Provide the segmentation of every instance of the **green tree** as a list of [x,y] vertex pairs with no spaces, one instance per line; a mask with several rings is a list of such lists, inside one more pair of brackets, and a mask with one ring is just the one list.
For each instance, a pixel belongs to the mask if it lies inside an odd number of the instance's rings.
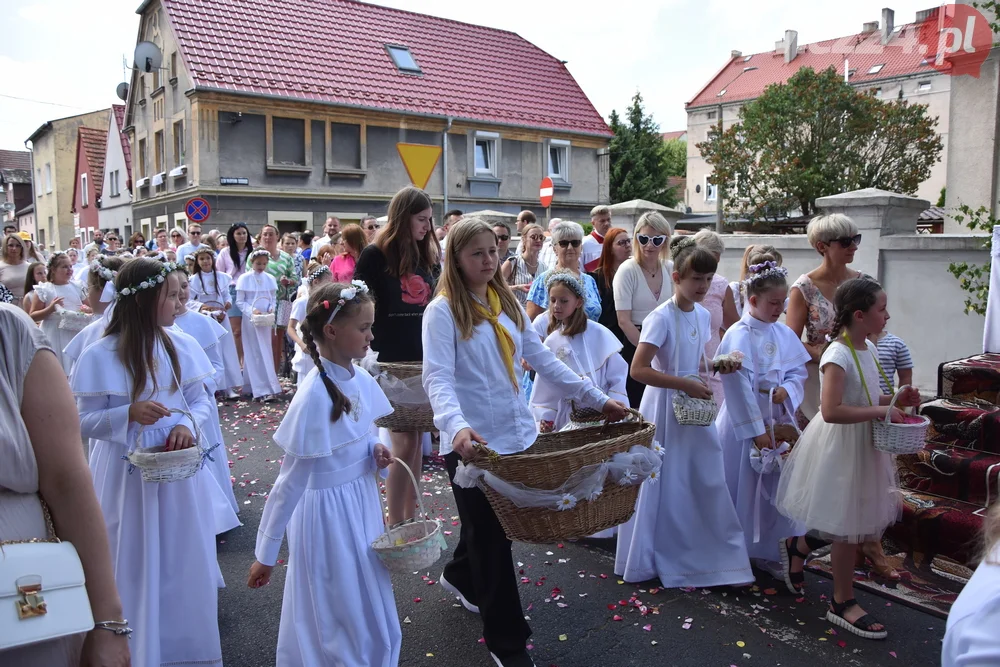
[[900,101],[885,101],[851,87],[832,67],[819,73],[810,68],[802,68],[785,83],[769,86],[759,98],[741,107],[739,122],[720,134],[717,126],[698,147],[708,163],[714,165],[714,181],[723,184],[728,210],[752,221],[780,219],[796,208],[803,217],[816,213],[815,199],[828,195],[869,187],[912,195],[929,176],[931,167],[940,160],[943,144],[935,129],[938,120],[927,115],[927,107]]
[[666,147],[658,126],[650,115],[645,114],[641,93],[636,92],[624,120],[613,110],[608,122],[614,135],[610,142],[610,194],[612,202],[616,203],[636,199],[643,199],[671,207],[678,202],[676,192],[666,187],[669,173]]
[[664,142],[664,158],[668,175],[673,176],[682,177],[686,176],[687,154],[687,142],[679,139],[672,139]]

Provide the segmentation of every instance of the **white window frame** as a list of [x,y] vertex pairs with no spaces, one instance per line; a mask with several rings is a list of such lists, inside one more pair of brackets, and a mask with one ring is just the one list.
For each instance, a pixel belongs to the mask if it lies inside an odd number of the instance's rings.
[[[570,142],[565,140],[555,139],[550,139],[546,156],[547,164],[546,174],[551,178],[566,182],[570,182]],[[561,151],[564,161],[563,168],[561,172],[553,170],[552,159],[552,150]]]
[[114,170],[109,173],[110,196],[115,197],[120,195],[120,191],[119,170]]
[[[474,138],[473,164],[474,176],[498,178],[499,143],[500,137],[499,133],[477,131]],[[478,153],[478,147],[480,142],[484,142],[487,147],[487,164],[486,168],[480,168],[477,163]]]
[[46,162],[45,168],[46,193],[49,194],[52,192],[52,179],[51,164]]
[[867,74],[872,75],[877,74],[885,67],[885,63],[884,63],[874,65],[868,70]]
[[704,178],[704,183],[703,190],[705,202],[713,202],[717,201],[717,188],[715,184],[710,183],[710,176],[706,175]]
[[924,81],[919,81],[916,88],[917,92],[926,92],[932,90],[932,83],[928,79]]
[[88,177],[87,173],[83,173],[80,177],[81,197],[80,199],[82,208],[89,205],[88,189],[87,190],[88,182]]

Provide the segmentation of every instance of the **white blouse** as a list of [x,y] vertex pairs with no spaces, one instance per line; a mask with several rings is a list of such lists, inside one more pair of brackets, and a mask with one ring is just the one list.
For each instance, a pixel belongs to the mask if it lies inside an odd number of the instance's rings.
[[948,617],[942,649],[942,667],[983,667],[1000,664],[1000,543],[997,543],[983,560],[955,602]]
[[[508,376],[492,326],[487,321],[478,325],[470,339],[462,341],[447,298],[439,296],[428,305],[424,313],[422,326],[423,364],[423,384],[435,414],[434,423],[441,433],[441,455],[451,452],[454,436],[464,428],[470,427],[485,439],[489,448],[501,454],[520,453],[533,444],[537,436],[535,423],[527,402]],[[500,313],[499,322],[511,333],[515,346],[515,369],[520,368],[519,361],[524,358],[535,371],[563,390],[567,399],[575,400],[584,407],[601,410],[609,398],[588,380],[581,378],[558,359],[529,325],[522,332],[506,314]],[[522,310],[525,323],[531,321]]]
[[672,270],[672,262],[661,260],[662,282],[659,298],[651,291],[645,278],[642,267],[634,258],[630,258],[621,264],[615,275],[613,281],[613,292],[616,311],[631,311],[630,316],[632,323],[637,326],[641,325],[646,316],[657,307],[670,299],[673,295]]

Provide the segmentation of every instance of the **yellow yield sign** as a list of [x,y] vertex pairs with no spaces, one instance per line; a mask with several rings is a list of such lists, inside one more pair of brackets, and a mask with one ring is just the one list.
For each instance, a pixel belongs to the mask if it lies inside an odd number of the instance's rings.
[[440,158],[442,150],[441,146],[419,144],[397,143],[397,149],[406,170],[413,185],[424,190]]

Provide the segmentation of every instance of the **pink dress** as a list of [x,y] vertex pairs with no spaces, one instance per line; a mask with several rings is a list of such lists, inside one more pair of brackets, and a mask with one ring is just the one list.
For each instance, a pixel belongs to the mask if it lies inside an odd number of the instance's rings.
[[[714,358],[721,343],[721,329],[723,325],[723,301],[729,282],[717,272],[701,305],[709,312],[710,316],[711,337],[705,347],[706,355],[710,361]],[[718,405],[722,404],[724,400],[724,391],[721,379],[717,374],[706,374],[703,370],[702,377],[706,379]]]
[[341,283],[350,283],[354,276],[356,260],[352,255],[345,253],[334,258],[330,266],[331,272],[333,275],[334,282]]

